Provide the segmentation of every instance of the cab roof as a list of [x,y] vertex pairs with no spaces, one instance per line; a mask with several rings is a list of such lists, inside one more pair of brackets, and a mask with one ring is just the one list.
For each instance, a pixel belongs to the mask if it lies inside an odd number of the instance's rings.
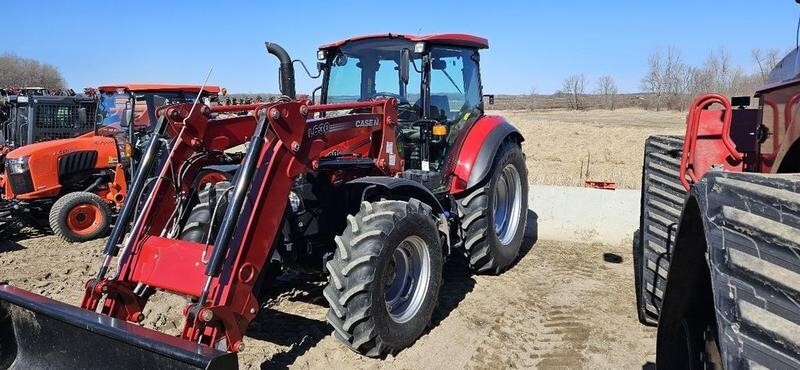
[[432,43],[476,48],[481,49],[488,48],[488,39],[467,34],[453,33],[426,35],[419,35],[399,34],[385,33],[383,34],[376,34],[353,37],[336,42],[320,46],[320,49],[329,49],[338,48],[349,42],[369,39],[388,38],[399,38],[414,42],[428,42]]
[[209,85],[203,87],[200,85],[176,84],[114,84],[112,85],[107,85],[101,86],[97,89],[103,92],[114,91],[118,89],[123,89],[134,92],[152,91],[167,92],[171,92],[178,91],[192,93],[198,93],[202,88],[205,93],[212,94],[218,94],[220,90],[219,86]]

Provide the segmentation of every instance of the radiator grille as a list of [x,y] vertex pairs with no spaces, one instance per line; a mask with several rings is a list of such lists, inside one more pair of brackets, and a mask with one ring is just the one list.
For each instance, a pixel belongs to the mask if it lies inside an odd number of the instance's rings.
[[97,160],[97,151],[81,151],[75,152],[60,157],[58,161],[58,173],[60,181],[64,181],[65,177],[72,175],[76,173],[92,169],[94,168]]

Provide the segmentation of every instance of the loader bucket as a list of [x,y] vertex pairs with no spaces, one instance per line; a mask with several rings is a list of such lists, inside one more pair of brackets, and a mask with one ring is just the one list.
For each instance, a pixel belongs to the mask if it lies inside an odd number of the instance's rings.
[[217,350],[130,323],[59,302],[6,284],[0,284],[0,369],[62,368],[67,369],[197,369],[234,369],[238,367],[236,354]]

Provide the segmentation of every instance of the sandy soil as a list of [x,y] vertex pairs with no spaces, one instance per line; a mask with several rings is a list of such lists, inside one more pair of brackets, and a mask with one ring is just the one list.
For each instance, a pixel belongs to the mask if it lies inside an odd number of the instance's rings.
[[[635,316],[630,244],[608,245],[535,240],[535,227],[531,227],[524,252],[517,265],[499,277],[471,276],[459,261],[450,261],[445,268],[445,282],[430,330],[412,347],[380,361],[360,356],[338,343],[325,319],[326,303],[321,293],[325,283],[324,277],[294,273],[282,276],[274,286],[271,299],[252,324],[245,342],[247,348],[239,357],[242,368],[505,368],[638,368],[654,359],[654,330],[640,325]],[[588,158],[591,154],[588,179],[615,181],[622,188],[639,188],[641,160],[644,140],[650,134],[680,134],[683,130],[683,114],[672,112],[647,112],[635,109],[622,109],[615,111],[498,111],[520,128],[526,138],[525,149],[531,183],[582,186]],[[26,235],[27,239],[16,241],[0,240],[0,280],[72,304],[78,304],[84,282],[97,271],[103,240],[80,244],[62,243],[52,236]],[[183,298],[157,293],[146,310],[145,325],[172,334],[180,332]],[[613,253],[623,257],[623,263],[616,264],[603,261],[603,253]]]
[[641,167],[645,139],[650,135],[683,134],[685,130],[685,112],[656,112],[630,108],[612,111],[604,110],[578,111],[558,110],[523,111],[495,111],[490,113],[502,115],[519,128],[526,140],[522,145],[528,161],[529,182],[544,185],[584,186],[584,179],[614,181],[619,188],[637,189],[641,187]]
[[[321,293],[325,280],[317,275],[289,274],[280,278],[274,287],[273,296],[252,324],[245,342],[248,349],[239,356],[241,368],[446,368],[450,369],[514,367],[573,368],[638,368],[654,358],[654,330],[639,325],[635,316],[629,246],[535,241],[535,227],[530,227],[522,258],[512,269],[499,276],[471,276],[463,265],[454,260],[445,265],[445,282],[430,330],[413,346],[397,355],[378,360],[362,357],[344,347],[331,334],[331,329],[325,320],[326,303]],[[83,282],[95,272],[103,242],[97,241],[80,245],[63,243],[51,236],[40,236],[20,241],[0,241],[0,277],[14,285],[72,304],[79,302]],[[182,298],[158,293],[147,307],[145,325],[172,334],[177,333],[181,324],[180,308],[185,304]],[[615,264],[603,261],[603,253],[613,253],[623,257],[623,263]]]

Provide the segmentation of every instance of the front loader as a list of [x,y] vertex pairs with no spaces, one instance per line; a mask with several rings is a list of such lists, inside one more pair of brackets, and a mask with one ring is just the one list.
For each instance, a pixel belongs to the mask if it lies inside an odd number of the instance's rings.
[[[0,366],[23,367],[48,361],[55,367],[233,367],[237,353],[246,350],[243,339],[247,328],[262,306],[272,277],[286,269],[313,268],[330,274],[324,295],[330,306],[327,317],[335,336],[350,349],[376,358],[411,346],[429,324],[441,284],[443,262],[449,256],[461,258],[477,273],[497,274],[510,267],[519,253],[527,218],[527,175],[519,132],[501,117],[484,115],[479,74],[479,50],[489,46],[484,38],[459,34],[420,36],[386,34],[354,38],[320,47],[318,65],[323,77],[319,104],[295,96],[293,62],[280,46],[267,42],[267,50],[279,59],[281,98],[277,102],[235,106],[173,105],[161,109],[153,140],[148,143],[116,224],[107,242],[97,274],[86,283],[79,309],[6,286],[0,286],[0,307],[7,313],[0,329]],[[182,331],[176,339],[137,326],[144,318],[145,307],[156,290],[186,297]],[[197,178],[220,161],[219,153],[246,143],[247,149],[232,181],[200,184]],[[71,341],[82,338],[78,351]],[[48,337],[47,343],[30,338]]]
[[648,139],[645,146],[640,229],[636,232],[633,250],[639,319],[645,325],[658,325],[657,364],[659,368],[800,368],[800,304],[800,193],[800,128],[797,123],[800,99],[800,71],[797,67],[797,49],[786,56],[770,74],[769,83],[755,93],[759,105],[753,108],[749,97],[727,98],[718,94],[701,95],[690,105],[685,136],[681,137],[654,136]]

